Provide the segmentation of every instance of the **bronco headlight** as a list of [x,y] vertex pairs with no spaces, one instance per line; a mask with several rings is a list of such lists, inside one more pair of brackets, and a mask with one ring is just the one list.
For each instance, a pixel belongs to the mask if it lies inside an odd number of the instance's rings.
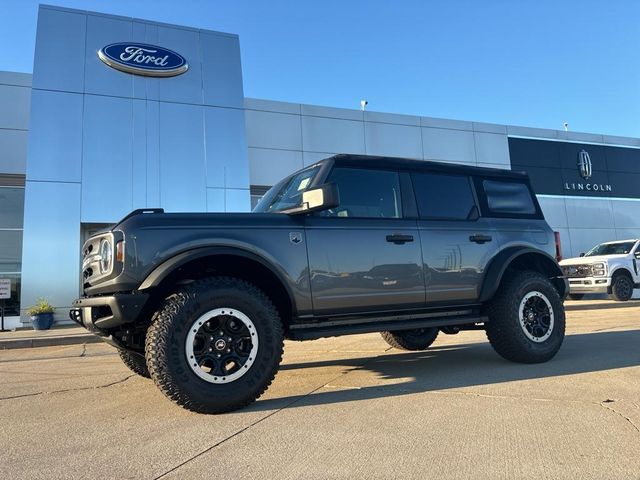
[[100,249],[99,251],[101,259],[100,260],[100,268],[102,274],[107,273],[110,271],[113,259],[113,251],[111,243],[108,239],[103,239],[100,244]]

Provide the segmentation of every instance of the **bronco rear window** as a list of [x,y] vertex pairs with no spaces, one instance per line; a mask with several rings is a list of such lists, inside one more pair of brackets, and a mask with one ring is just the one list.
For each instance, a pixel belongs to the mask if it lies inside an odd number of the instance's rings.
[[529,217],[537,214],[537,209],[533,199],[531,191],[526,183],[514,181],[502,181],[486,179],[482,181],[482,185],[486,199],[487,207],[490,213],[496,214],[500,216],[518,216],[523,215]]

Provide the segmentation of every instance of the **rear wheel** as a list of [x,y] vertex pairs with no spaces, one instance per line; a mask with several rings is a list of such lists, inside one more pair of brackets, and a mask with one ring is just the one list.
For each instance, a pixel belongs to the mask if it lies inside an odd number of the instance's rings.
[[384,331],[380,333],[382,337],[391,347],[404,350],[413,351],[425,350],[434,342],[439,332],[438,328],[423,328],[419,329],[392,331]]
[[612,281],[612,288],[611,286],[612,297],[617,301],[627,301],[631,298],[633,294],[633,290],[634,286],[630,275],[625,272],[619,272],[614,274]]
[[486,325],[487,336],[495,351],[505,359],[522,363],[540,363],[551,359],[558,351],[563,342],[565,330],[565,315],[561,298],[551,282],[544,276],[537,272],[526,271],[513,273],[504,279],[495,298],[491,301],[488,311],[489,320]]
[[574,294],[570,294],[568,295],[568,299],[573,300],[579,300],[583,299],[585,294],[581,294],[575,293]]
[[201,413],[219,413],[237,409],[247,405],[259,397],[268,388],[276,373],[283,354],[283,329],[277,310],[265,294],[252,284],[239,279],[224,277],[215,277],[190,284],[177,291],[165,301],[157,313],[147,333],[146,346],[146,359],[152,379],[166,396],[184,408]]
[[150,378],[150,374],[148,369],[146,363],[144,355],[135,353],[121,348],[117,348],[120,357],[123,362],[130,370],[139,375],[146,378]]

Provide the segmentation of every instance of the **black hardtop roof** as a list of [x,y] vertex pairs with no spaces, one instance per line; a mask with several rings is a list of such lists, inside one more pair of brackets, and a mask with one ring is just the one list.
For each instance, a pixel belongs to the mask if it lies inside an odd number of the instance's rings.
[[379,156],[352,154],[338,154],[322,160],[317,163],[322,163],[330,161],[334,161],[336,165],[362,167],[364,162],[368,166],[373,168],[394,169],[416,171],[436,171],[444,173],[451,173],[521,179],[528,178],[527,172],[507,170],[496,168],[477,167],[473,166],[439,162],[402,158]]

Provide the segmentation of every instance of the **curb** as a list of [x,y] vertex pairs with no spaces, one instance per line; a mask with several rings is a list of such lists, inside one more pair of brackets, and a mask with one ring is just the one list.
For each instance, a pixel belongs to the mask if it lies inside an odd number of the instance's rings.
[[103,341],[99,336],[87,333],[89,334],[84,334],[68,336],[33,338],[25,338],[0,340],[0,350],[27,348],[58,346],[94,343],[99,343]]
[[603,303],[595,303],[585,302],[581,304],[580,303],[564,304],[565,310],[570,311],[598,310],[640,307],[640,301],[634,300],[623,302],[614,302],[614,301]]

